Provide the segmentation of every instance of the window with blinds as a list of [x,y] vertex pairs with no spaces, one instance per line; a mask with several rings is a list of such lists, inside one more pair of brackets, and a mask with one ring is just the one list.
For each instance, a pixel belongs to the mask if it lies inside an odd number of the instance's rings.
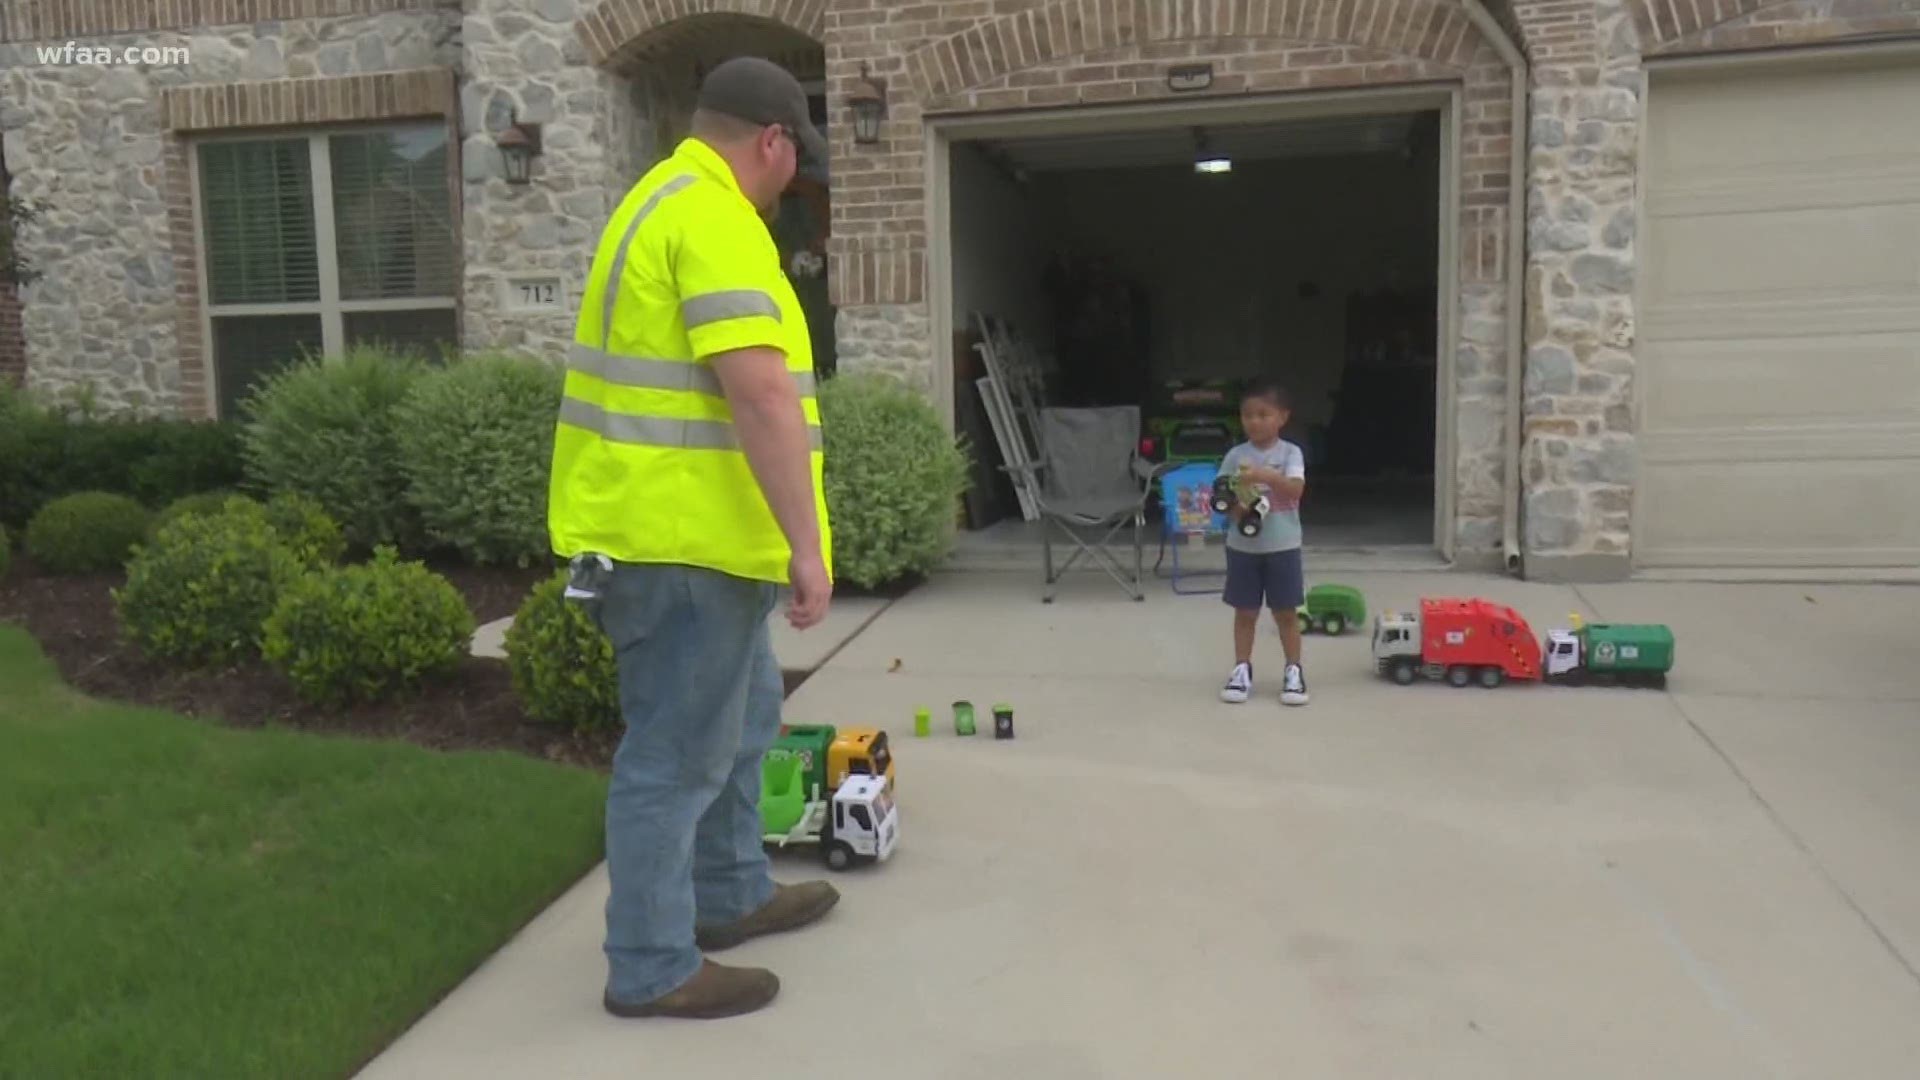
[[451,295],[455,289],[448,151],[443,129],[402,133],[380,132],[332,136],[330,146],[334,215],[341,293],[343,299],[387,299]]
[[210,144],[201,148],[202,210],[205,225],[209,302],[216,305],[320,301],[320,279],[308,142],[304,139]]
[[337,354],[355,345],[377,344],[434,358],[457,346],[458,263],[455,243],[452,159],[444,125],[418,124],[201,143],[196,162],[209,335],[214,355],[217,407],[228,415],[260,380],[287,363],[311,353]]

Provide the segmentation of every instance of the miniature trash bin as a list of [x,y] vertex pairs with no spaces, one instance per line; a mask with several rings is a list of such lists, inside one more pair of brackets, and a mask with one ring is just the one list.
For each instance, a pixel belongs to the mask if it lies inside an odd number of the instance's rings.
[[1014,738],[1014,711],[1010,705],[996,704],[992,710],[994,719],[996,739],[1005,740]]
[[955,733],[960,736],[970,736],[975,734],[975,718],[973,705],[967,701],[955,701],[953,706]]

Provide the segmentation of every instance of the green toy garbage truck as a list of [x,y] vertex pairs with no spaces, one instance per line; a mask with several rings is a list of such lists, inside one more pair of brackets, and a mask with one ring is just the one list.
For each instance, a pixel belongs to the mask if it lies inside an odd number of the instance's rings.
[[1365,624],[1366,610],[1363,595],[1354,587],[1338,584],[1327,583],[1314,586],[1307,591],[1304,602],[1297,610],[1300,630],[1304,633],[1317,630],[1331,636],[1340,636],[1350,627]]
[[1544,678],[1551,683],[1617,682],[1622,684],[1662,687],[1675,659],[1674,637],[1668,626],[1657,624],[1595,624],[1588,626],[1575,614],[1568,628],[1548,631]]
[[889,859],[898,840],[898,813],[893,801],[893,764],[884,731],[862,728],[836,729],[831,725],[786,726],[763,758],[760,809],[764,842],[779,848],[815,843],[829,869],[842,870],[856,864]]

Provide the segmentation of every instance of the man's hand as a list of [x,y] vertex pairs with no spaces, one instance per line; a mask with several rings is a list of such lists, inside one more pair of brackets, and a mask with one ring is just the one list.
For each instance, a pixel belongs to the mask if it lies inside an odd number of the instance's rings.
[[819,623],[826,615],[831,599],[832,585],[820,555],[816,552],[809,555],[795,554],[790,561],[789,574],[792,592],[787,615],[790,624],[796,629],[803,630]]

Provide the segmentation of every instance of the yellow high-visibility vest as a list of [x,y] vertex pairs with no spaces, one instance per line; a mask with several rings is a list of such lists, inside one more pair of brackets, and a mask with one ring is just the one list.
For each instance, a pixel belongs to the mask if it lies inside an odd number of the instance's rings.
[[699,140],[688,138],[626,193],[602,235],[587,282],[568,363],[552,461],[548,521],[552,547],[562,558],[592,551],[627,563],[669,563],[707,568],[744,578],[786,584],[791,551],[735,437],[732,414],[709,358],[748,346],[780,348],[799,388],[811,443],[810,459],[823,554],[831,576],[831,537],[824,491],[822,441],[810,340],[803,311],[782,267],[776,244],[723,158]]

